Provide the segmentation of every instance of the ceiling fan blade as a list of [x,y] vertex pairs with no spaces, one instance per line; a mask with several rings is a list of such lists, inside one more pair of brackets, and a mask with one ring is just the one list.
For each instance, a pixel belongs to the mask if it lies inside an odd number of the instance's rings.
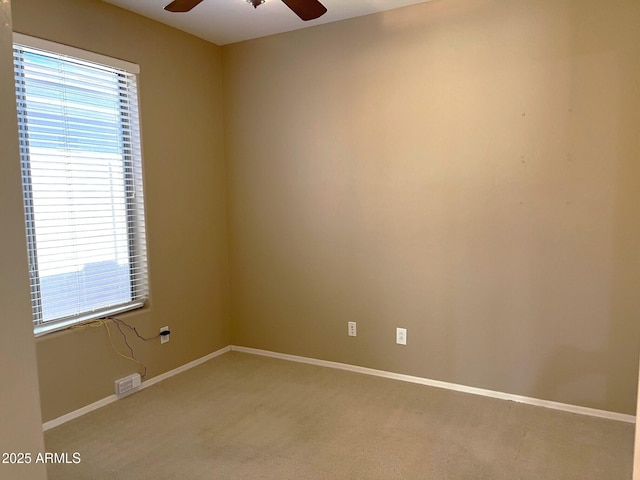
[[204,0],[175,0],[163,8],[170,12],[188,12]]
[[328,10],[317,0],[281,0],[304,21],[307,21],[315,19],[323,15]]

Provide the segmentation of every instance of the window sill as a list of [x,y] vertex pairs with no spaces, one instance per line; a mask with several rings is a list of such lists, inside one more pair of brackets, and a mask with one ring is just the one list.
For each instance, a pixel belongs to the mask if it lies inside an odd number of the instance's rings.
[[82,315],[65,319],[57,320],[48,322],[34,326],[34,334],[36,338],[41,337],[56,332],[67,329],[74,326],[112,316],[144,307],[145,301],[137,301],[116,307],[92,312]]

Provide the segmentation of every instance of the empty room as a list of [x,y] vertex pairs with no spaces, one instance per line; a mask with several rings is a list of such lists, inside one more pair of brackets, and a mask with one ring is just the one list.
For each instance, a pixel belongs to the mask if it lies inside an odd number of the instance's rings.
[[0,0],[0,323],[0,407],[0,479],[491,479],[631,480],[633,476],[640,330],[640,8],[639,0],[177,0]]

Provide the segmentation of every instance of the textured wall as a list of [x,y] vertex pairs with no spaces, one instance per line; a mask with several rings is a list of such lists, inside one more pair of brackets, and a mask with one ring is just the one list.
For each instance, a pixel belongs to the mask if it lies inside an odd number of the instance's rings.
[[[0,106],[0,197],[0,273],[0,319],[2,332],[0,338],[0,453],[29,453],[33,456],[31,465],[0,463],[0,478],[9,478],[17,480],[37,480],[46,478],[45,464],[35,464],[36,455],[44,451],[39,400],[35,348],[30,320],[29,285],[28,271],[25,267],[27,252],[24,240],[24,222],[19,161],[18,138],[13,81],[11,7],[9,1],[0,1]],[[15,273],[9,276],[6,272]]]
[[[235,344],[349,363],[550,400],[634,414],[640,319],[640,134],[640,28],[640,3],[635,0],[601,1],[541,0],[441,0],[324,26],[223,47],[225,138],[229,193],[232,335]],[[395,346],[395,327],[408,327],[408,346]],[[358,321],[358,338],[347,337],[347,321]]]

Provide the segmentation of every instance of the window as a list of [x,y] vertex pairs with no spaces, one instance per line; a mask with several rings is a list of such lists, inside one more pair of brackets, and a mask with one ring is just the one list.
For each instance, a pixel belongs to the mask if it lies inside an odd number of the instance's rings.
[[14,33],[14,64],[32,307],[35,334],[43,334],[79,322],[142,307],[148,295],[141,160],[136,81],[138,67],[133,64]]

